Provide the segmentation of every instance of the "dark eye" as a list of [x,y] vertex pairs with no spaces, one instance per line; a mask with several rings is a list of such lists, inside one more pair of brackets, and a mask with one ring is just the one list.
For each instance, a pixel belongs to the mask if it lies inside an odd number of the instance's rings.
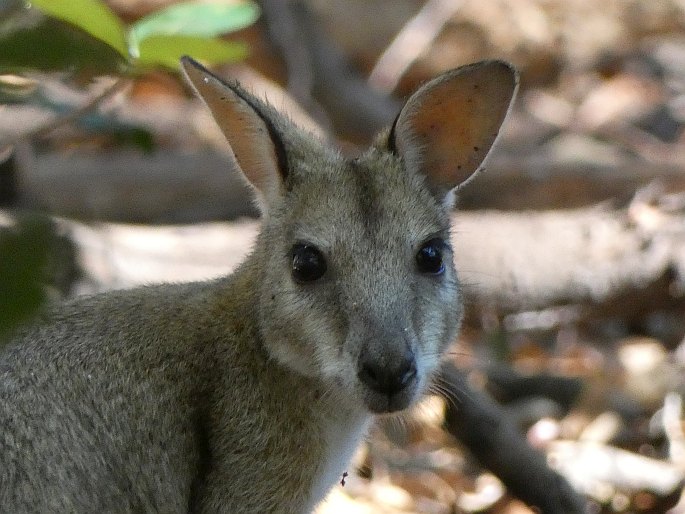
[[438,275],[443,273],[445,269],[444,260],[442,255],[445,244],[443,240],[438,238],[434,238],[426,242],[421,246],[416,255],[416,260],[417,266],[420,272],[433,275]]
[[314,281],[323,276],[327,269],[326,261],[322,253],[314,245],[303,243],[297,243],[292,250],[292,275],[295,280],[299,282],[309,282]]

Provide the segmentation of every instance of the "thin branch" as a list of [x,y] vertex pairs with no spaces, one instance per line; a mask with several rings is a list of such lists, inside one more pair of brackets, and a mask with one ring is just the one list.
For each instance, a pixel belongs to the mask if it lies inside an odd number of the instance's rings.
[[380,57],[369,77],[369,82],[375,89],[390,94],[395,88],[401,78],[414,61],[427,51],[443,29],[446,23],[462,5],[461,0],[428,0],[419,12],[407,23]]
[[379,130],[391,123],[402,105],[397,100],[370,87],[367,81],[351,64],[347,56],[330,38],[322,28],[306,3],[301,1],[262,0],[261,4],[270,40],[280,51],[288,72],[288,90],[330,133],[334,127],[336,134],[362,142],[369,142]]
[[0,154],[11,150],[12,147],[25,140],[44,136],[56,129],[66,124],[70,123],[97,107],[100,103],[116,94],[129,85],[129,78],[122,77],[117,79],[103,91],[82,106],[75,109],[63,115],[60,115],[51,121],[32,130],[11,137],[4,141],[0,141]]

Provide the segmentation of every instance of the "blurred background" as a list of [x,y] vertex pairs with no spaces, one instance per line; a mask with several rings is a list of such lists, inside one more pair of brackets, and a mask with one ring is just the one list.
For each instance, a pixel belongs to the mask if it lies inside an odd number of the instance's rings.
[[460,193],[453,237],[467,301],[466,324],[431,397],[401,420],[383,420],[319,513],[389,513],[684,512],[685,446],[682,407],[685,380],[685,2],[681,0],[300,0],[177,2],[166,0],[40,0],[30,3],[0,0],[0,340],[52,300],[152,282],[205,279],[229,272],[247,253],[258,226],[249,191],[229,167],[226,144],[208,113],[180,79],[176,64],[183,53],[204,60],[220,76],[237,79],[317,135],[353,155],[394,119],[405,98],[422,83],[445,70],[483,59],[507,59],[521,71],[520,94],[499,143],[479,177]]

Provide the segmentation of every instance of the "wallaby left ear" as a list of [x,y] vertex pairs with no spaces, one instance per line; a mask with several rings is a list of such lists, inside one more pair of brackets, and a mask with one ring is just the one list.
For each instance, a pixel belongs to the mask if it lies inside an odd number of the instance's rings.
[[404,159],[405,165],[426,176],[428,186],[440,201],[444,201],[452,190],[467,181],[480,167],[498,136],[500,128],[510,108],[518,88],[518,74],[510,64],[502,61],[485,61],[452,70],[428,82],[410,97],[393,124],[388,141],[389,148]]
[[219,127],[225,135],[233,154],[234,164],[258,193],[260,208],[264,212],[283,192],[288,174],[288,159],[281,128],[289,125],[288,121],[267,105],[243,89],[237,82],[227,83],[189,57],[182,57],[181,67],[186,77],[199,96],[207,105]]

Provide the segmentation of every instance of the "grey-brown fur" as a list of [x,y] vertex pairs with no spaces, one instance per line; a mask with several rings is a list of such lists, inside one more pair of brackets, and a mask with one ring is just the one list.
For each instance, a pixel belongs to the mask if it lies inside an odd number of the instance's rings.
[[[368,151],[350,162],[297,128],[236,85],[225,85],[187,58],[183,68],[226,134],[235,155],[235,165],[257,189],[264,213],[263,229],[250,256],[232,276],[210,282],[154,286],[78,299],[55,308],[36,326],[27,328],[0,357],[0,512],[166,512],[303,513],[311,510],[346,470],[346,463],[375,413],[395,412],[413,403],[426,388],[442,352],[457,334],[461,313],[459,286],[450,248],[444,247],[445,272],[435,276],[417,271],[416,251],[430,238],[449,240],[448,193],[476,170],[473,166],[459,173],[436,175],[421,162],[448,160],[450,143],[432,151],[433,115],[428,100],[450,101],[450,94],[434,93],[447,81],[462,82],[448,74],[415,94],[399,118],[392,146],[385,135]],[[498,129],[516,88],[514,72],[501,62],[482,63],[484,78],[496,82],[497,98],[483,100]],[[293,245],[299,242],[315,245],[326,258],[327,270],[320,279],[305,283],[293,279]],[[476,131],[486,152],[497,134],[489,127]],[[376,374],[398,369],[387,375],[390,386],[379,390]],[[468,119],[448,123],[443,131],[470,124]]]

